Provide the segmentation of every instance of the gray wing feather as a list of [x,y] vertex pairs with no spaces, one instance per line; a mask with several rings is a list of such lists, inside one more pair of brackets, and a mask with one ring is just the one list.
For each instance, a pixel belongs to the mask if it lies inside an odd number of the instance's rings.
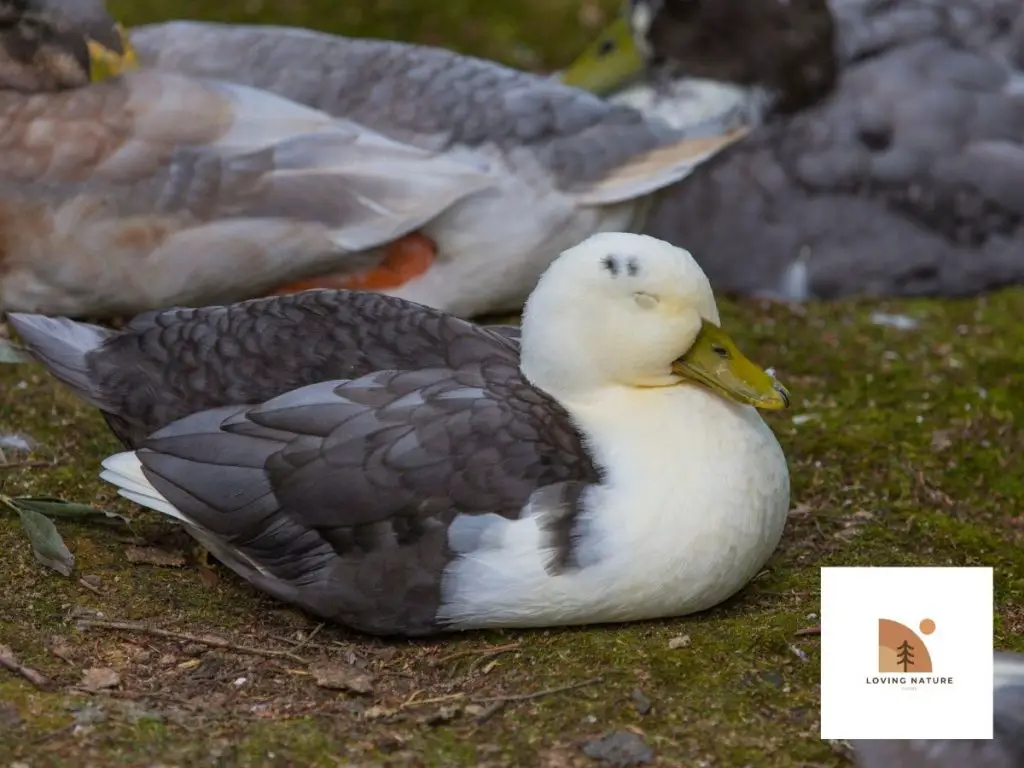
[[[198,411],[240,404],[257,404],[296,389],[325,380],[356,378],[376,370],[400,370],[453,365],[490,358],[518,364],[518,343],[488,329],[400,299],[369,293],[341,291],[311,291],[218,307],[169,309],[139,315],[120,331],[109,335],[102,348],[88,355],[86,379],[80,375],[73,386],[79,394],[103,409],[116,435],[129,447],[136,447],[146,436],[175,420]],[[28,317],[41,331],[25,341],[58,376],[64,368],[52,349],[68,349],[57,326],[71,328],[74,336],[90,337],[89,325],[22,315],[16,322],[28,330]]]
[[453,554],[445,532],[456,515],[495,515],[515,519],[539,486],[596,482],[597,474],[565,413],[521,378],[514,364],[488,362],[457,368],[376,372],[351,381],[319,382],[252,407],[212,410],[187,417],[152,435],[138,452],[148,481],[190,522],[198,538],[217,552],[226,550],[226,563],[257,586],[325,617],[377,634],[434,632],[442,573]]
[[14,329],[36,359],[40,362],[59,380],[74,391],[80,398],[101,409],[109,409],[113,405],[104,398],[101,390],[97,388],[90,374],[89,356],[115,333],[108,329],[63,318],[51,318],[47,316],[12,313],[7,315],[7,321]]
[[826,101],[792,117],[777,120],[707,164],[684,184],[672,189],[651,218],[648,233],[686,246],[696,254],[716,287],[729,292],[834,298],[851,294],[964,295],[1024,280],[1024,72],[1020,71],[1024,34],[1011,35],[1014,18],[1024,30],[1024,12],[1019,4],[993,0],[870,2],[863,0],[835,0],[845,67],[835,93]]
[[495,145],[508,152],[528,147],[564,187],[595,181],[633,157],[679,140],[685,134],[654,118],[647,118],[631,108],[615,105],[554,80],[442,49],[387,41],[346,38],[294,28],[177,21],[134,28],[130,34],[141,59],[157,67],[196,76],[221,78],[264,89],[337,116],[343,116],[389,136],[428,149]]

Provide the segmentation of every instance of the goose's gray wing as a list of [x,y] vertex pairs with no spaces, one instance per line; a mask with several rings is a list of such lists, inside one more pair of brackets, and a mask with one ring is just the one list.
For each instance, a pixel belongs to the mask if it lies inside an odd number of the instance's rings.
[[1019,654],[996,652],[995,659],[994,739],[985,741],[956,740],[854,741],[858,765],[862,768],[982,768],[1018,768],[1024,764],[1024,656]]
[[189,414],[224,406],[260,403],[294,389],[325,380],[357,378],[378,370],[410,370],[494,361],[518,366],[518,341],[432,309],[395,298],[371,293],[322,290],[258,299],[225,306],[160,310],[138,316],[117,332],[61,318],[12,314],[9,321],[38,360],[85,400],[102,409],[115,434],[129,447],[136,447],[147,435]]
[[[554,566],[570,563],[574,540],[566,532],[563,504],[544,505],[544,499],[574,497],[599,477],[566,414],[550,398],[528,385],[512,362],[497,360],[405,372],[379,372],[349,381],[327,381],[298,389],[254,407],[232,407],[193,414],[156,433],[136,453],[146,480],[211,551],[255,586],[324,618],[376,634],[425,634],[445,628],[435,619],[453,585],[444,585],[445,568],[458,553],[471,556],[474,546],[486,546],[488,528],[519,517],[532,498]],[[126,453],[106,461],[104,477],[121,486],[125,495],[168,513],[168,509],[137,493],[123,469]],[[461,531],[454,542],[450,530],[454,523]]]
[[964,295],[1024,280],[1024,12],[1020,4],[989,0],[870,2],[861,0],[836,0],[845,62],[837,88],[828,100],[795,116],[774,122],[710,163],[669,193],[652,218],[647,232],[691,248],[718,289],[732,292],[830,298],[853,294],[894,295]]
[[[588,193],[587,203],[613,201],[616,196],[640,195],[685,177],[700,163],[744,134],[730,131],[741,123],[742,115],[725,116],[682,130],[554,80],[442,49],[388,41],[344,38],[310,30],[266,25],[237,25],[183,21],[135,27],[129,33],[141,61],[158,69],[233,81],[267,90],[333,115],[342,116],[398,140],[436,151],[450,149],[457,153],[489,146],[510,154],[526,150],[560,188]],[[600,182],[598,191],[586,187]]]

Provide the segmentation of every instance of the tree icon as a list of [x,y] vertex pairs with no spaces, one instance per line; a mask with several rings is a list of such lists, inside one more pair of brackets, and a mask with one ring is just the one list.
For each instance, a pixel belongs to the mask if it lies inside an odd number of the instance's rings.
[[903,666],[903,672],[907,672],[909,666],[914,666],[914,656],[912,652],[913,648],[905,639],[897,649],[897,663]]

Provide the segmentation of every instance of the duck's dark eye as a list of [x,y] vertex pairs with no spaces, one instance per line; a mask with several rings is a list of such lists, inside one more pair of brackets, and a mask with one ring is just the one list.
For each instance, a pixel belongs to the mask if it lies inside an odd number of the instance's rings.
[[726,359],[730,358],[730,353],[726,348],[719,345],[713,345],[711,348],[714,353],[721,358]]
[[613,52],[615,48],[615,42],[611,39],[605,39],[600,42],[596,53],[598,57],[603,57],[608,55]]

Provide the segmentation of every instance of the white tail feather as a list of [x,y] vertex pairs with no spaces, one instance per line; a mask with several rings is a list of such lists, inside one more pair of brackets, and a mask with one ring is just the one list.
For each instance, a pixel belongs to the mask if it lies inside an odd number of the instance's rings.
[[100,475],[102,479],[118,487],[118,494],[140,505],[157,511],[186,523],[191,522],[152,486],[143,473],[141,462],[135,452],[123,452],[108,457],[102,462],[103,470]]

